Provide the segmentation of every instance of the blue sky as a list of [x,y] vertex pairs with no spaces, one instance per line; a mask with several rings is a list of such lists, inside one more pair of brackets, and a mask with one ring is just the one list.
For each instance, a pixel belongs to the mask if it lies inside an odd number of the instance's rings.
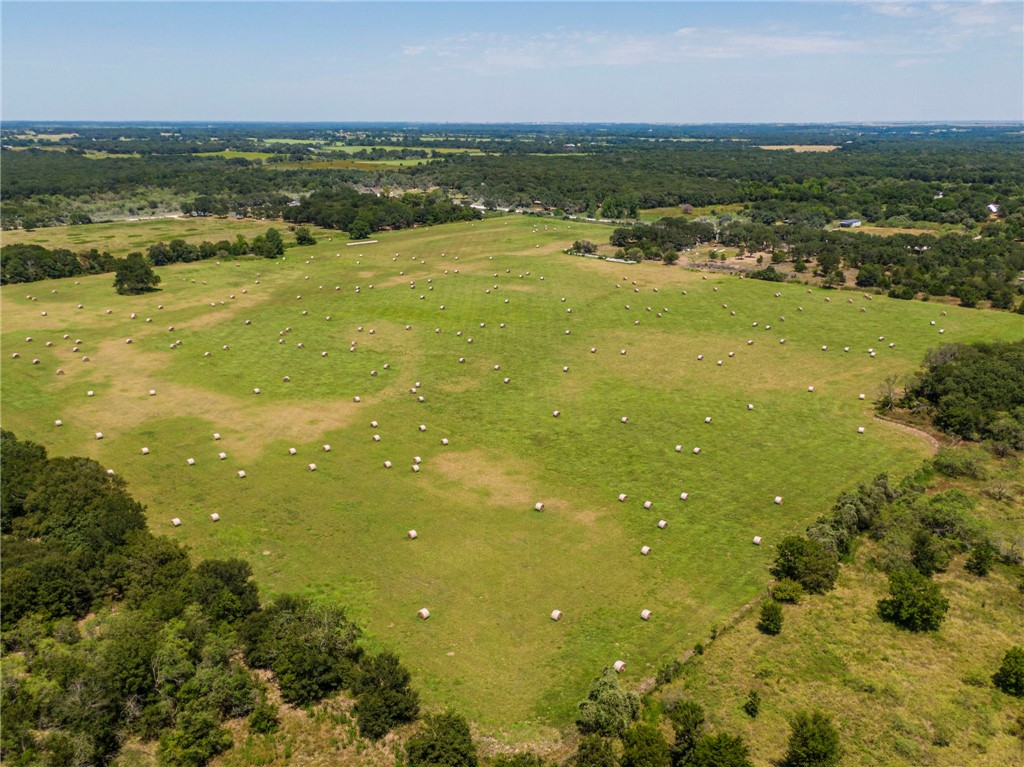
[[1024,120],[1024,2],[685,2],[628,3],[608,2],[412,2],[220,2],[10,2],[2,0],[2,117],[6,120],[151,120],[579,122],[764,122]]

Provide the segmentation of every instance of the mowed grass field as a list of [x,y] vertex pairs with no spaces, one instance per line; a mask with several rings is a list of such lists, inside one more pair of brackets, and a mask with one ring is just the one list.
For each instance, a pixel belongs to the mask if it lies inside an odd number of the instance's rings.
[[[926,440],[872,417],[871,401],[886,375],[909,373],[938,342],[1022,337],[1019,316],[708,275],[654,264],[625,265],[567,256],[560,251],[576,239],[605,240],[606,227],[510,217],[375,235],[376,244],[348,246],[337,233],[320,232],[317,246],[289,249],[284,259],[211,262],[162,267],[162,291],[138,297],[116,296],[110,275],[3,287],[3,426],[60,454],[88,454],[127,479],[132,493],[146,503],[152,528],[190,546],[198,557],[241,557],[252,563],[264,597],[295,591],[341,602],[366,630],[369,645],[397,650],[430,706],[452,705],[477,722],[481,732],[512,742],[557,736],[595,675],[618,658],[629,663],[624,681],[638,685],[763,591],[776,542],[826,511],[839,492],[882,471],[902,474],[929,453]],[[149,226],[121,224],[118,242]]]

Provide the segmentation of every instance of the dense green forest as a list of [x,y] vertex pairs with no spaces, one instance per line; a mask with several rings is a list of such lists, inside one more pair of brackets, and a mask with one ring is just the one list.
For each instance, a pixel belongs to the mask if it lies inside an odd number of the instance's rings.
[[927,416],[938,429],[966,440],[984,441],[1001,453],[1024,450],[1024,340],[1016,343],[971,344],[948,344],[931,351],[926,357],[923,370],[911,379],[901,395],[888,397],[883,403],[884,407],[900,408]]
[[160,764],[198,766],[232,745],[223,721],[248,716],[250,731],[273,730],[278,716],[253,668],[271,670],[285,702],[306,706],[344,689],[357,698],[354,712],[361,735],[378,740],[397,725],[417,719],[420,707],[408,673],[392,653],[367,654],[358,643],[360,631],[341,608],[285,595],[262,607],[249,564],[237,559],[192,562],[186,548],[148,531],[142,506],[129,495],[125,482],[88,458],[49,458],[43,446],[0,432],[3,480],[0,511],[4,555],[2,560],[3,726],[0,751],[7,765],[97,765],[109,762],[127,736],[157,741]]

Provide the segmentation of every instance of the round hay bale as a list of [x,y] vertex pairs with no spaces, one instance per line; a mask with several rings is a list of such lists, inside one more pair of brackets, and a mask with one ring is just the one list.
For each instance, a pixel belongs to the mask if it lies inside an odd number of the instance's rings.
[[407,531],[406,535],[407,539],[412,540],[418,538],[418,534],[415,528]]
[[176,517],[171,519],[171,524],[176,527],[181,525],[181,519]]
[[569,366],[563,366],[562,371],[565,373],[569,372]]
[[506,377],[503,379],[503,383],[505,384],[509,384],[510,382],[510,378]]
[[688,492],[682,492],[679,497],[681,501],[687,501],[688,499]]
[[63,423],[61,419],[57,419],[53,422],[55,426],[59,427],[63,425]]
[[259,388],[257,387],[253,389],[253,394],[258,395],[261,393]]
[[545,506],[546,505],[542,502],[538,502],[534,504],[534,509],[539,512],[544,510]]
[[627,352],[626,349],[621,349],[620,351],[620,355],[626,355]]
[[705,417],[704,422],[705,424],[709,424],[712,423],[712,417],[708,416],[709,417]]
[[808,392],[813,393],[814,391],[814,386],[808,386],[807,389]]
[[647,609],[643,609],[640,614],[641,619],[645,621],[649,621],[652,616],[652,612]]
[[217,441],[221,439],[221,437],[220,433],[215,433],[212,435],[214,440]]
[[653,502],[652,502],[648,500],[643,503],[643,508],[646,510],[650,510],[653,506]]
[[389,460],[385,460],[383,466],[384,464],[384,468],[389,469],[392,467],[392,462]]
[[[356,403],[360,403],[361,401],[361,397],[359,396],[354,396],[353,398],[353,402]],[[422,402],[422,397],[421,400]]]
[[381,437],[379,434],[375,434],[373,435],[372,436],[372,441],[377,442],[381,441]]
[[645,545],[641,547],[640,553],[644,556],[648,556],[651,552],[651,548],[650,547]]
[[450,443],[449,442],[447,438],[442,438],[441,440],[441,444],[442,446],[446,446]]
[[426,432],[427,428],[424,424],[420,424],[417,429],[421,432]]
[[675,452],[680,453],[682,452],[683,448],[682,444],[677,444],[674,449],[675,449]]
[[774,499],[774,503],[777,505],[781,505],[783,502],[783,498],[780,496],[776,496]]
[[318,466],[314,463],[309,463],[308,466],[309,471],[316,471]]
[[591,354],[596,353],[597,350],[596,347],[591,347],[590,352]]
[[557,418],[558,417],[560,416],[560,412],[559,410],[555,410],[554,412],[553,410],[552,416]]
[[626,669],[626,663],[621,660],[616,660],[613,665],[613,668],[616,673],[623,673]]
[[625,502],[628,498],[627,494],[621,492],[618,496],[618,500],[621,502]]
[[371,427],[373,428],[377,428],[378,426],[378,421],[374,420],[373,419],[370,423]]
[[96,440],[102,440],[103,438],[103,433],[101,432],[96,432],[94,436]]
[[694,447],[692,451],[694,455],[697,455],[701,453],[701,448],[699,447]]
[[92,390],[88,390],[87,392],[87,396],[90,397],[94,396],[94,391]]
[[754,410],[754,406],[752,403],[748,403],[747,406],[748,411],[750,411]]
[[188,458],[186,462],[188,464],[187,465],[191,466],[195,465],[195,461],[194,458]]
[[323,445],[322,446],[322,451],[326,453],[331,451],[331,447],[329,444],[325,444]]
[[219,452],[221,453],[218,453],[218,459],[220,460],[224,460],[227,458],[227,454],[223,452]]
[[155,396],[156,394],[156,390],[152,389],[150,389],[148,393],[150,397],[151,396]]
[[762,540],[763,539],[759,536],[754,536],[751,542],[755,545],[760,545]]
[[110,468],[109,467],[106,471],[107,476],[114,476],[115,474],[114,470]]
[[628,423],[628,417],[624,416],[620,418],[620,422],[624,424]]
[[857,428],[857,433],[860,434],[864,434],[865,432],[865,428],[861,426]]
[[210,514],[210,517],[211,521],[215,522],[219,521],[220,518],[218,513],[215,512]]
[[237,473],[238,478],[245,478],[247,473],[243,470],[238,470]]
[[551,612],[550,616],[551,620],[556,622],[561,620],[563,616],[562,611],[556,609]]
[[862,393],[858,395],[858,399],[860,400],[864,400],[865,398],[865,394]]
[[702,354],[698,354],[697,356],[697,360],[700,361],[701,361],[704,359],[704,355]]
[[657,524],[659,529],[665,529],[668,525],[668,521],[663,519],[660,519]]
[[424,607],[417,611],[417,615],[421,620],[425,620],[430,617],[430,613],[428,609]]
[[148,455],[150,451],[148,447],[142,447],[140,451],[142,455]]

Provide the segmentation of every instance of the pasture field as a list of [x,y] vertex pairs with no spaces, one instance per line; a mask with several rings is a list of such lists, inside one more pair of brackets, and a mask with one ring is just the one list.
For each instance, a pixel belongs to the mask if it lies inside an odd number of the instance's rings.
[[[909,373],[938,342],[1022,337],[1020,316],[709,275],[656,264],[623,265],[562,254],[574,239],[604,240],[607,227],[513,216],[374,235],[378,243],[348,246],[337,233],[319,232],[316,246],[289,249],[285,258],[180,264],[160,269],[161,291],[131,298],[114,294],[111,275],[3,287],[3,426],[60,454],[89,455],[126,478],[155,529],[190,546],[198,557],[241,557],[252,563],[264,597],[296,591],[347,604],[373,646],[397,650],[429,706],[453,705],[488,734],[510,742],[557,737],[593,677],[618,658],[627,661],[626,683],[640,684],[763,591],[775,542],[827,511],[838,493],[885,470],[902,475],[930,452],[925,439],[872,417],[871,400],[886,375]],[[74,228],[122,243],[163,221]],[[191,220],[208,240],[235,236],[230,223]]]
[[268,152],[248,151],[231,150],[225,149],[226,150],[204,152],[196,153],[195,156],[210,157],[222,157],[226,159],[242,158],[249,160],[266,160],[274,155]]
[[[266,232],[268,228],[275,227],[282,231],[287,227],[280,221],[263,221],[250,218],[238,219],[181,216],[173,218],[150,219],[131,222],[122,221],[85,225],[42,228],[28,231],[21,229],[5,231],[0,236],[1,244],[36,244],[49,248],[65,248],[76,252],[93,248],[121,258],[132,251],[143,251],[153,244],[179,238],[196,245],[204,241],[234,240],[240,234],[249,239]],[[106,277],[100,279],[106,285]]]

